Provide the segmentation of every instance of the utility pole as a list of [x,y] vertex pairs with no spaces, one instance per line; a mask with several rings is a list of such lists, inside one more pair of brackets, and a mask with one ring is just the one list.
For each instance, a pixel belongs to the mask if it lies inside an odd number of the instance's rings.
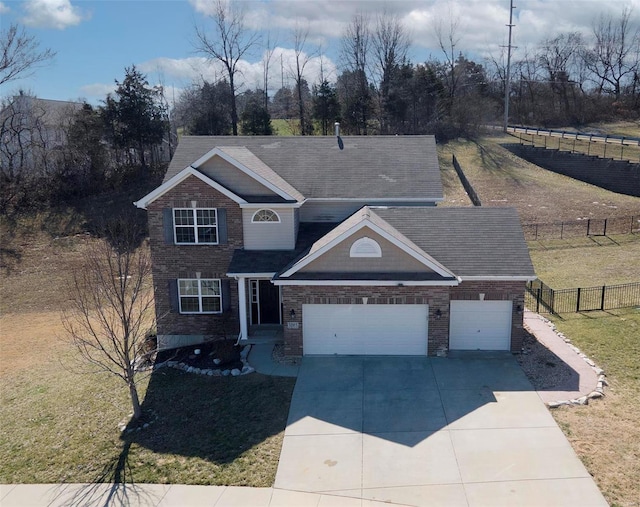
[[509,116],[509,102],[510,80],[510,65],[511,61],[512,39],[512,30],[515,25],[513,23],[513,11],[515,8],[513,4],[513,0],[510,0],[510,5],[508,31],[507,62],[507,66],[505,80],[504,114],[504,120],[503,129],[506,134],[507,130]]

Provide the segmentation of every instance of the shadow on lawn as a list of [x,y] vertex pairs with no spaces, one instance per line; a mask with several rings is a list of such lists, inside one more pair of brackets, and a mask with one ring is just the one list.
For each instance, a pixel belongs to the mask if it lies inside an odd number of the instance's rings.
[[248,450],[272,436],[284,431],[295,379],[265,376],[256,373],[238,377],[212,377],[187,373],[169,368],[160,368],[152,374],[142,406],[144,414],[153,414],[155,419],[148,428],[123,434],[124,445],[134,443],[156,453],[197,457],[219,464],[231,463]]

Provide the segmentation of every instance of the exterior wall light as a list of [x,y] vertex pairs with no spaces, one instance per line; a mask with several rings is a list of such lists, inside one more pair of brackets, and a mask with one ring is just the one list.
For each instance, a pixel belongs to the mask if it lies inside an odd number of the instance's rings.
[[437,309],[435,312],[435,319],[438,320],[442,317],[442,313],[440,309]]
[[294,309],[291,309],[290,312],[290,317],[291,319],[295,319],[296,313]]

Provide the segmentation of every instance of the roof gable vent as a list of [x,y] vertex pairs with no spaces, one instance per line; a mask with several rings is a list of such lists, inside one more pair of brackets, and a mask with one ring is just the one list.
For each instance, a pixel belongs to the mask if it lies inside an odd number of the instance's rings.
[[374,240],[368,237],[364,237],[355,241],[352,245],[350,249],[350,257],[369,257],[367,258],[376,257],[382,257],[382,253],[380,245]]

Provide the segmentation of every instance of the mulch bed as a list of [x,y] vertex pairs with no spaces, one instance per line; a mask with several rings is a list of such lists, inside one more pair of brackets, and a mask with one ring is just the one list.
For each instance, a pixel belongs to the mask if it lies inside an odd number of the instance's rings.
[[[235,368],[242,369],[241,353],[242,347],[235,345],[235,340],[217,340],[194,345],[167,350],[159,351],[156,356],[155,363],[157,365],[170,361],[175,361],[195,368],[217,370],[230,370]],[[199,350],[199,354],[195,353]]]

